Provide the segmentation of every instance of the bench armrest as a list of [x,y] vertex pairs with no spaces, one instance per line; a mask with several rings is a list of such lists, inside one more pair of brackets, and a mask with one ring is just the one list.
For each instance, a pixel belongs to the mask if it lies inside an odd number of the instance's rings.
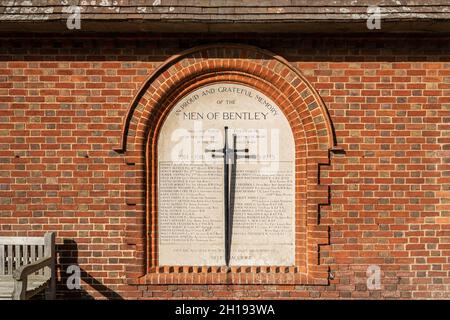
[[16,270],[13,273],[13,278],[18,281],[21,281],[29,275],[45,267],[50,267],[52,263],[53,258],[51,257],[45,257],[34,262],[20,267]]

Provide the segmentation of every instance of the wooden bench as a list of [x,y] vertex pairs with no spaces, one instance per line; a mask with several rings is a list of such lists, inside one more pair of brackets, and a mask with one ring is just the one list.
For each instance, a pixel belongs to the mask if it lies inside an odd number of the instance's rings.
[[0,300],[23,300],[28,299],[40,292],[46,290],[45,295],[47,299],[55,299],[56,291],[56,281],[55,266],[56,262],[55,247],[55,233],[51,232],[42,237],[0,237]]

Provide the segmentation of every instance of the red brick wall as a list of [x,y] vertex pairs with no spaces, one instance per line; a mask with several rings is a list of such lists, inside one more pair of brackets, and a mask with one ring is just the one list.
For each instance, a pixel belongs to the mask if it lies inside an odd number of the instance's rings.
[[[41,37],[2,37],[0,44],[0,235],[40,235],[46,231],[56,231],[61,272],[60,294],[100,298],[242,298],[449,298],[450,274],[450,232],[448,160],[448,112],[450,101],[449,39],[444,37],[319,37],[243,35],[237,38],[214,36],[125,36]],[[197,44],[229,42],[250,44],[273,51],[285,58],[298,69],[317,90],[324,101],[334,126],[338,145],[346,153],[333,156],[331,166],[321,172],[321,182],[331,186],[331,206],[321,208],[321,224],[330,226],[330,243],[320,254],[321,264],[328,266],[333,276],[326,286],[282,285],[129,285],[126,280],[126,267],[136,261],[135,248],[125,242],[126,226],[135,221],[136,212],[143,209],[126,203],[127,186],[134,177],[122,155],[113,150],[120,141],[123,119],[134,96],[146,77],[171,56]],[[65,287],[65,267],[77,262],[83,270],[83,291],[69,291]],[[381,290],[368,290],[366,284],[366,268],[373,264],[381,267]]]

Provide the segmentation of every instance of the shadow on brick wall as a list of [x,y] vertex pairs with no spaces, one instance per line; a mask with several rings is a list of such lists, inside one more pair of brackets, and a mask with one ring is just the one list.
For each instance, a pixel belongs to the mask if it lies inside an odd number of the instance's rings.
[[[91,299],[98,298],[99,294],[94,296],[83,288],[83,283],[87,284],[94,290],[106,299],[123,299],[120,295],[113,291],[80,267],[78,260],[78,244],[73,239],[64,239],[63,244],[57,245],[57,250],[59,257],[59,263],[57,267],[58,268],[59,280],[57,286],[58,299]],[[74,278],[77,273],[72,270],[67,270],[71,266],[75,269],[79,268],[81,279],[81,286],[73,288],[75,282]],[[72,289],[68,288],[71,283]]]

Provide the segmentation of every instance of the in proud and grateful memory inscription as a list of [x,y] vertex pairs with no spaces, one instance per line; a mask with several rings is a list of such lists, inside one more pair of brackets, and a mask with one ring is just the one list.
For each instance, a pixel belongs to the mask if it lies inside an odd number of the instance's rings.
[[177,103],[166,118],[158,139],[158,253],[159,265],[219,266],[223,265],[248,266],[269,265],[288,266],[294,264],[295,228],[295,150],[292,132],[287,120],[277,105],[264,94],[248,86],[229,83],[218,83],[199,88],[186,96]]

